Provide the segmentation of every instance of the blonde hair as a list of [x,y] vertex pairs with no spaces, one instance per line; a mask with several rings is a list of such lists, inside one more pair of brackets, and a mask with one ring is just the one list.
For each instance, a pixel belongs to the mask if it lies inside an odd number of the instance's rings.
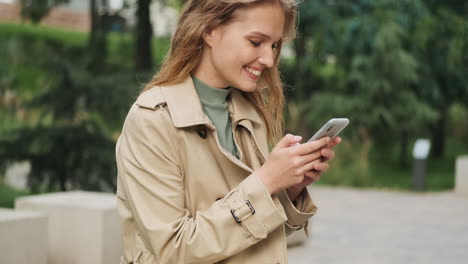
[[296,3],[292,0],[188,0],[184,6],[178,24],[177,29],[172,39],[170,50],[166,56],[160,70],[145,87],[144,91],[156,86],[163,86],[183,82],[197,66],[201,60],[204,41],[202,37],[204,32],[217,26],[229,23],[240,9],[264,2],[273,2],[277,4],[284,10],[285,18],[285,25],[283,38],[279,43],[274,60],[274,66],[263,70],[261,77],[257,84],[257,89],[253,92],[243,94],[253,105],[263,118],[266,124],[268,141],[273,144],[283,136],[284,130],[283,112],[285,101],[280,73],[278,67],[281,48],[284,40],[292,40],[296,35]]

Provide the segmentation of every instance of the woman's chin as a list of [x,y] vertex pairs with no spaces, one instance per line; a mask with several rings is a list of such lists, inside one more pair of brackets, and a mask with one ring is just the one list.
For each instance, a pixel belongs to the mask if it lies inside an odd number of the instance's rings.
[[249,82],[247,83],[241,83],[236,86],[235,87],[239,90],[240,90],[244,92],[254,92],[257,88],[257,83],[255,82]]

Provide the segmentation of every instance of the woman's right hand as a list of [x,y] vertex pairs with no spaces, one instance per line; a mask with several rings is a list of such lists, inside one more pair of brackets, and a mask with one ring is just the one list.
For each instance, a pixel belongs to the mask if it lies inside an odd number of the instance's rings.
[[298,144],[302,138],[298,136],[287,134],[279,141],[266,160],[262,167],[259,168],[256,172],[270,193],[273,194],[281,190],[302,182],[305,176],[305,173],[313,169],[315,164],[321,162],[321,149],[327,145],[330,141],[329,137],[302,144]]

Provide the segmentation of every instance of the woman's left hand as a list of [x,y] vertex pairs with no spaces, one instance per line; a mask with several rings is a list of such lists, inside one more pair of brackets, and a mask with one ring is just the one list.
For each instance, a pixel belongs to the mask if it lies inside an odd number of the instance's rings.
[[290,187],[286,190],[291,201],[295,200],[303,188],[319,180],[323,173],[328,170],[329,166],[328,162],[335,157],[335,152],[331,149],[339,144],[343,140],[339,137],[335,137],[326,147],[322,148],[321,152],[322,156],[317,162],[314,166],[314,170],[309,171],[305,173],[304,180],[300,183]]

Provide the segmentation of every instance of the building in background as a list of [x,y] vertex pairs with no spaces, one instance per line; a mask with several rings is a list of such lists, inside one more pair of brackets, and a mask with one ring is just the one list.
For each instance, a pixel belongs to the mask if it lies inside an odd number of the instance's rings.
[[[40,23],[41,25],[86,32],[90,31],[90,19],[89,10],[90,0],[70,0],[68,4],[54,8]],[[170,36],[175,30],[178,17],[178,11],[171,7],[163,5],[160,0],[153,0],[151,6],[151,20],[153,27],[153,32],[155,36]],[[136,20],[134,16],[136,9],[136,0],[108,0],[110,14],[112,21],[112,30],[117,31],[124,31],[134,27]],[[15,0],[0,0],[0,22],[8,22],[21,23],[22,19],[20,13],[19,1]],[[124,1],[128,4],[124,8]]]
[[[89,31],[90,27],[90,19],[89,10],[85,7],[80,5],[80,4],[88,1],[71,0],[69,5],[65,5],[57,7],[51,10],[49,14],[41,20],[40,24],[46,26],[61,28],[85,32]],[[0,0],[0,22],[4,22],[23,23],[19,1],[15,0]]]

